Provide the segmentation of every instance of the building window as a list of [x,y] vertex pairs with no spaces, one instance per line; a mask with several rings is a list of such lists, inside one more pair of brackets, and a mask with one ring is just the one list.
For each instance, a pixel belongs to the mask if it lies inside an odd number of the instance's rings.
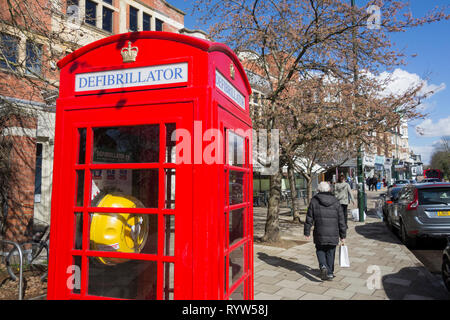
[[18,50],[19,38],[8,34],[0,33],[0,68],[9,68],[12,70],[16,70],[16,66],[18,57]]
[[26,43],[26,73],[28,74],[32,74],[37,75],[41,74],[42,58],[42,46],[41,44],[37,44],[31,41],[27,40]]
[[163,21],[159,20],[160,19],[155,19],[155,30],[158,31],[163,31]]
[[112,32],[113,26],[113,10],[103,7],[102,10],[103,10],[102,29],[107,31]]
[[103,2],[107,3],[111,5],[112,5],[112,0],[103,0]]
[[129,8],[129,30],[132,31],[137,31],[138,29],[138,9],[135,8],[131,6]]
[[91,25],[96,26],[96,11],[97,5],[95,2],[88,0],[86,0],[85,7],[86,8],[85,15],[85,19],[86,23]]
[[143,13],[143,31],[150,31],[151,29],[151,16],[149,14]]

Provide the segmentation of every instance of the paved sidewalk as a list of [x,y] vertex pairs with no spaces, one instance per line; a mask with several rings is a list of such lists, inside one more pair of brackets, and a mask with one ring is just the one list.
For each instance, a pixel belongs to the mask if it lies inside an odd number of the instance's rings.
[[[315,253],[315,247],[312,241],[305,241],[303,234],[303,224],[292,224],[289,209],[283,209],[280,218],[280,224],[283,240],[293,240],[297,242],[287,248],[268,246],[255,243],[254,248],[255,258],[254,262],[255,270],[255,300],[278,300],[282,299],[297,300],[333,300],[337,299],[352,300],[450,300],[450,295],[445,289],[441,279],[431,274],[415,256],[404,246],[396,236],[389,231],[379,217],[369,214],[364,223],[354,222],[349,215],[349,228],[346,241],[348,247],[351,266],[347,268],[339,268],[339,247],[336,251],[335,272],[336,277],[331,281],[320,281],[317,259]],[[263,235],[266,208],[254,208],[255,216],[255,237]],[[368,208],[373,210],[377,192],[370,192],[368,196]]]

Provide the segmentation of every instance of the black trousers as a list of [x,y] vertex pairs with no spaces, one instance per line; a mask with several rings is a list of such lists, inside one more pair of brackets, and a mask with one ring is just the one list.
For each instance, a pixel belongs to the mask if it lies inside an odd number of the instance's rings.
[[316,244],[316,253],[318,260],[319,264],[319,268],[326,267],[329,275],[333,274],[334,272],[334,264],[335,258],[336,246],[332,245],[320,245]]

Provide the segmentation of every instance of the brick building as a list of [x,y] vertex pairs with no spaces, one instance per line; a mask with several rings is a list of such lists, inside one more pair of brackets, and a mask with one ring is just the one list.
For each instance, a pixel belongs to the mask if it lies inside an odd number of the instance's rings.
[[[0,117],[1,169],[3,185],[0,197],[2,218],[1,223],[3,238],[23,241],[26,237],[24,230],[41,221],[49,223],[52,181],[54,125],[56,107],[55,103],[58,93],[59,73],[56,66],[57,61],[77,48],[110,35],[135,31],[158,31],[175,32],[205,38],[205,34],[200,31],[192,31],[184,28],[184,19],[185,13],[163,0],[34,0],[21,2],[19,6],[6,0],[0,0]],[[17,6],[11,10],[10,5]]]

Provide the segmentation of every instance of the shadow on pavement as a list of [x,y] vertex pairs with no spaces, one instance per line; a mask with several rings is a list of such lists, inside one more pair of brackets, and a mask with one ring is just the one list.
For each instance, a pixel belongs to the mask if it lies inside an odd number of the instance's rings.
[[[397,274],[390,274],[382,277],[382,285],[387,297],[391,300],[424,300],[428,299],[439,300],[450,300],[450,295],[439,281],[440,278],[432,279],[426,276],[426,269],[423,267],[408,267],[401,269]],[[429,283],[431,279],[433,283]]]
[[355,230],[358,234],[363,236],[368,239],[386,242],[391,243],[399,244],[401,243],[399,239],[387,228],[384,222],[378,221],[380,222],[367,223],[363,225],[356,225]]
[[265,253],[259,252],[257,254],[259,259],[270,265],[285,268],[289,270],[294,271],[298,273],[307,279],[313,282],[322,282],[322,280],[319,280],[320,270],[318,269],[313,269],[308,266],[301,264],[275,256],[272,256]]

